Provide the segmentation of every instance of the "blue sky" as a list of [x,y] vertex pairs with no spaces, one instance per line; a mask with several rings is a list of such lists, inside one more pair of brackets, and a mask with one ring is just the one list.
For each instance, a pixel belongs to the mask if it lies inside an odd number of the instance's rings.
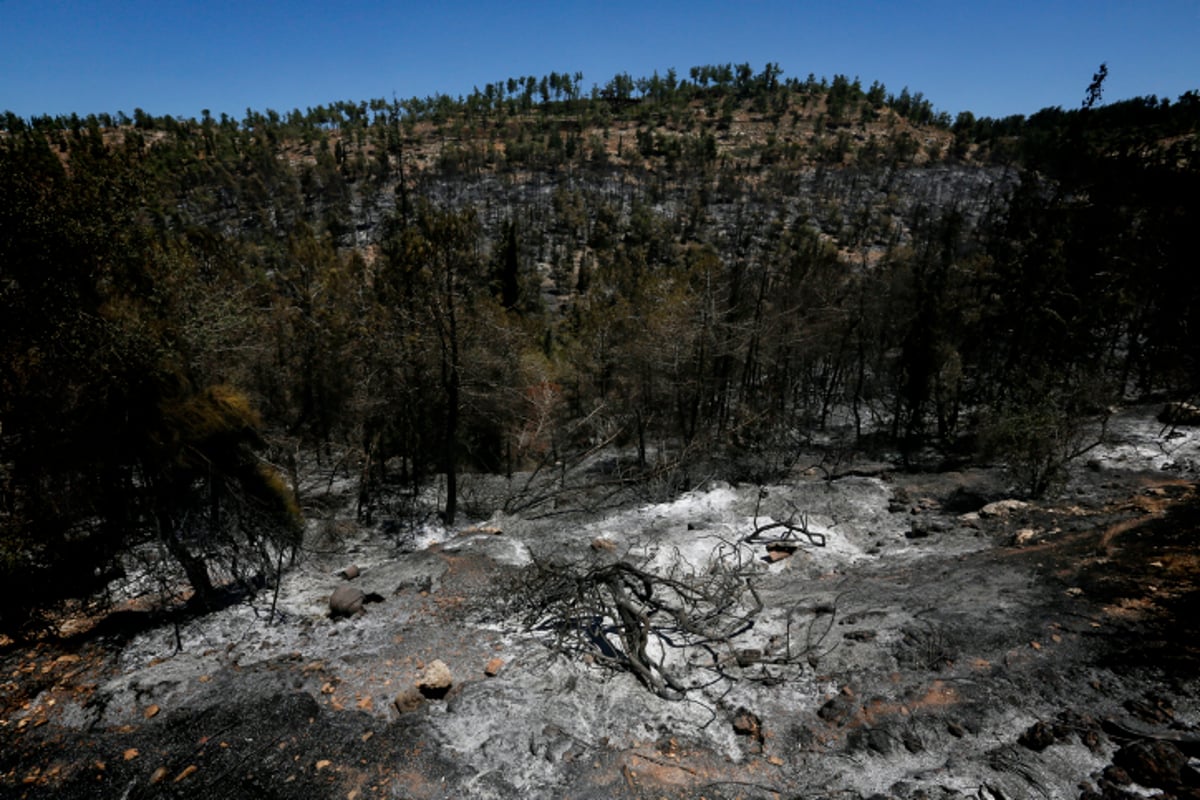
[[674,67],[683,76],[694,65],[749,62],[758,70],[768,61],[778,62],[787,76],[843,74],[923,93],[939,110],[997,116],[1079,104],[1093,73],[1103,60],[1110,66],[1105,101],[1150,94],[1173,98],[1200,85],[1200,0],[1061,1],[919,0],[806,0],[553,2],[379,2],[375,0],[293,0],[289,2],[0,0],[0,108],[24,116],[145,110],[155,115],[200,116],[202,109],[242,118],[246,109],[286,111],[336,101],[464,93],[510,76],[583,71],[586,87],[607,82],[616,71],[644,77]]

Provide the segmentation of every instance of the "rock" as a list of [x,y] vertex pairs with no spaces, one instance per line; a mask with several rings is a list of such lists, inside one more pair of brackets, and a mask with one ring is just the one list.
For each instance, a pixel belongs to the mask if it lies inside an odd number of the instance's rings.
[[1136,741],[1121,748],[1113,755],[1113,764],[1124,769],[1132,780],[1146,787],[1168,789],[1182,785],[1184,778],[1184,772],[1188,767],[1188,758],[1171,742],[1156,741]]
[[920,520],[913,520],[910,530],[906,532],[905,537],[910,540],[926,538],[932,533],[930,528],[922,524]]
[[1129,785],[1132,781],[1128,773],[1122,768],[1111,764],[1104,769],[1103,774],[1104,779],[1115,785],[1120,786]]
[[362,612],[366,594],[359,589],[349,586],[339,586],[331,595],[329,600],[331,617],[352,616]]
[[905,748],[909,753],[916,754],[925,751],[924,744],[918,735],[910,729],[905,729],[901,735],[901,740]]
[[426,666],[416,684],[419,691],[425,698],[437,699],[445,697],[453,685],[453,676],[447,665],[440,660],[435,660]]
[[416,688],[407,688],[400,692],[393,701],[393,705],[400,714],[411,713],[419,710],[424,703],[425,698]]
[[1036,535],[1036,531],[1031,528],[1023,528],[1015,532],[1011,540],[1011,545],[1018,547],[1023,546],[1031,542]]
[[766,546],[767,555],[766,556],[767,560],[773,563],[783,560],[792,556],[798,548],[796,545],[785,543],[773,543]]
[[1175,712],[1170,699],[1155,692],[1148,692],[1144,697],[1127,699],[1122,706],[1128,711],[1144,721],[1156,724],[1169,724],[1174,720]]
[[754,713],[743,708],[738,711],[733,720],[733,730],[738,735],[751,737],[762,742],[763,737],[761,720]]
[[340,576],[348,580],[353,580],[361,574],[360,569],[357,565],[352,564],[346,567],[339,572]]
[[488,662],[484,669],[484,673],[489,677],[496,677],[505,666],[505,661],[501,658],[495,657]]
[[1057,741],[1053,726],[1043,721],[1038,721],[1018,737],[1018,743],[1035,752],[1041,752]]
[[911,505],[911,501],[909,493],[904,487],[896,487],[888,503],[888,511],[891,513],[899,513],[908,511]]
[[1101,726],[1098,720],[1089,714],[1067,709],[1058,715],[1053,726],[1053,732],[1058,742],[1065,742],[1075,738],[1095,753],[1099,753],[1102,748],[1101,741]]
[[911,522],[910,531],[906,533],[906,538],[910,539],[918,539],[925,538],[936,533],[943,533],[949,530],[952,526],[947,520],[936,517],[926,516],[917,516]]
[[1200,407],[1184,402],[1170,402],[1162,409],[1157,417],[1158,421],[1165,425],[1180,426],[1200,426]]
[[978,510],[981,517],[1006,517],[1012,512],[1021,510],[1026,508],[1030,505],[1026,502],[1014,499],[1007,499],[987,504]]
[[872,728],[867,730],[866,737],[866,742],[869,749],[882,755],[890,755],[893,749],[893,737],[888,731],[878,728]]
[[763,652],[758,649],[752,649],[748,648],[738,650],[735,654],[736,661],[739,667],[748,667],[761,661],[763,657]]
[[857,704],[851,695],[839,694],[823,704],[817,713],[820,718],[830,724],[839,725],[845,722],[854,712]]
[[894,746],[892,733],[880,728],[865,727],[854,730],[847,739],[847,748],[850,752],[863,751],[872,751],[881,755],[890,755]]
[[611,552],[615,551],[617,546],[615,542],[610,539],[599,537],[592,540],[590,547],[593,552]]

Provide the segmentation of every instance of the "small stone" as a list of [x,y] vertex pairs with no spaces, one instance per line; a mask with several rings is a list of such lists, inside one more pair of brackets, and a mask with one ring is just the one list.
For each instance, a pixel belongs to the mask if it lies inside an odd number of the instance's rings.
[[344,578],[348,580],[353,580],[361,575],[360,568],[356,565],[352,564],[341,570],[339,574]]
[[1174,720],[1175,712],[1171,703],[1167,698],[1159,696],[1153,693],[1149,693],[1142,698],[1131,698],[1123,703],[1123,707],[1128,711],[1143,720],[1155,724],[1169,724]]
[[1132,780],[1128,772],[1121,767],[1111,764],[1103,770],[1103,777],[1112,783],[1119,786],[1124,786],[1130,784]]
[[598,537],[591,541],[590,548],[595,552],[611,552],[615,551],[617,546],[615,542],[608,538]]
[[951,530],[953,526],[949,521],[939,517],[928,515],[921,515],[911,520],[910,529],[906,534],[906,539],[917,539],[926,538],[934,534],[946,533]]
[[851,695],[839,694],[825,703],[817,712],[821,719],[830,724],[839,725],[846,721],[855,710],[855,703]]
[[763,657],[763,652],[758,649],[747,649],[736,650],[735,657],[738,666],[744,668],[760,662]]
[[928,537],[931,533],[930,528],[923,524],[921,520],[913,519],[910,529],[905,535],[907,539],[920,539]]
[[773,543],[766,546],[767,553],[766,558],[773,563],[791,557],[796,551],[799,548],[795,545],[784,543]]
[[733,722],[733,727],[735,734],[743,736],[749,736],[761,740],[762,736],[761,721],[754,713],[742,708],[735,716]]
[[505,662],[502,658],[496,657],[488,662],[484,669],[484,673],[489,677],[494,677],[498,675],[505,666]]
[[332,762],[327,759],[321,759],[316,762],[315,767],[317,771],[322,770],[330,766]]
[[435,660],[426,666],[417,682],[417,687],[421,694],[428,698],[437,699],[444,697],[449,691],[453,684],[453,676],[447,665],[440,660]]
[[1018,743],[1035,752],[1041,752],[1057,741],[1053,726],[1043,721],[1038,721],[1018,737]]
[[1033,540],[1036,535],[1036,531],[1031,528],[1022,528],[1013,535],[1012,542],[1012,546],[1024,546]]
[[360,589],[349,586],[340,586],[330,595],[330,615],[335,618],[343,616],[354,616],[362,611],[365,598],[365,593]]
[[414,688],[410,688],[401,691],[393,701],[393,705],[399,713],[403,714],[414,712],[420,709],[424,702],[425,698],[419,691]]
[[143,715],[145,719],[150,719],[154,717],[162,711],[158,705],[154,704],[155,705],[151,705],[144,710]]
[[152,774],[149,780],[150,784],[153,785],[160,783],[168,776],[168,767],[162,766],[157,769]]
[[981,517],[1004,517],[1015,511],[1021,510],[1026,508],[1030,505],[1026,502],[1014,499],[1007,499],[987,504],[980,509],[979,513]]
[[866,744],[869,749],[883,755],[890,755],[893,749],[893,741],[891,735],[885,730],[878,728],[869,728],[866,733]]

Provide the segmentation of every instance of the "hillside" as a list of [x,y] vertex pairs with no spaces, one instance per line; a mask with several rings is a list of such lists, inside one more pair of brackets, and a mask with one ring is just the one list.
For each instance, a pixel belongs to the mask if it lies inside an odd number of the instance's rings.
[[[742,511],[760,488],[845,487],[845,480],[871,482],[869,517],[891,532],[874,544],[910,555],[910,539],[974,529],[948,510],[931,528],[895,526],[874,507],[923,486],[924,476],[987,473],[986,501],[1020,497],[1046,504],[1037,513],[1038,532],[1050,535],[1069,491],[1089,498],[1088,515],[1104,526],[1146,468],[1189,518],[1195,462],[1124,465],[1110,482],[1098,454],[1130,406],[1173,402],[1143,448],[1177,450],[1200,389],[1200,280],[1191,250],[1200,194],[1200,97],[1143,98],[1025,117],[950,120],[921,95],[853,79],[787,79],[776,64],[696,67],[685,77],[619,75],[585,95],[580,75],[554,74],[488,83],[468,96],[343,102],[285,113],[247,110],[245,119],[132,115],[4,120],[0,134],[0,631],[8,653],[59,645],[70,620],[94,623],[112,611],[164,613],[150,627],[273,594],[328,546],[339,560],[355,540],[403,566],[425,536],[511,518],[516,526],[604,525],[606,513],[658,507],[703,487],[730,486]],[[628,640],[609,639],[594,660],[662,698],[677,692]],[[931,476],[938,505],[983,499]],[[990,547],[1014,531],[986,527],[975,568],[986,574]],[[588,590],[654,594],[634,577]],[[10,696],[34,699],[18,681]]]
[[[906,464],[997,457],[1009,462],[1023,490],[1040,495],[1060,484],[1084,419],[1126,398],[1192,395],[1197,389],[1196,284],[1185,239],[1195,215],[1198,97],[1137,99],[1069,113],[1058,108],[1004,120],[939,116],[924,96],[848,79],[785,79],[779,67],[741,64],[635,79],[621,73],[585,97],[579,74],[508,79],[465,97],[345,102],[311,109],[182,120],[149,115],[23,119],[5,115],[3,187],[4,441],[10,532],[20,542],[31,519],[46,528],[33,539],[85,536],[102,561],[122,551],[128,526],[155,536],[190,493],[187,475],[206,464],[226,463],[226,502],[247,514],[246,490],[281,511],[283,483],[307,457],[334,458],[359,476],[363,518],[384,512],[398,485],[417,493],[439,474],[446,485],[443,516],[455,519],[458,472],[533,470],[574,461],[603,444],[632,448],[620,474],[674,492],[702,476],[761,480],[788,472],[799,446],[826,441],[831,458],[864,447],[898,448]],[[39,500],[41,482],[98,474],[52,509]],[[255,477],[252,450],[266,445],[273,468]]]

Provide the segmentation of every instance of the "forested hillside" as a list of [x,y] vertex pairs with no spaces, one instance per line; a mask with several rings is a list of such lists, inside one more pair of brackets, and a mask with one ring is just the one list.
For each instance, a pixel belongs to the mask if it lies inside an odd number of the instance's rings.
[[0,151],[0,616],[11,631],[40,609],[103,587],[129,553],[158,548],[182,567],[201,598],[228,579],[269,576],[300,535],[295,475],[307,463],[336,464],[359,481],[360,515],[404,515],[408,498],[439,480],[446,523],[461,513],[461,473],[524,474],[509,509],[554,502],[534,479],[611,446],[613,479],[667,494],[707,477],[762,481],[787,473],[802,448],[825,446],[831,463],[848,450],[893,449],[912,465],[974,459],[1004,460],[1027,493],[1053,492],[1070,458],[1086,447],[1082,423],[1131,398],[1191,399],[1200,389],[1200,282],[1190,239],[1200,218],[1200,95],[1137,99],[999,120],[939,114],[924,96],[844,77],[796,80],[770,64],[703,67],[637,79],[623,74],[586,92],[579,73],[505,79],[465,96],[343,102],[287,113],[247,110],[244,119],[108,115],[4,120]]

